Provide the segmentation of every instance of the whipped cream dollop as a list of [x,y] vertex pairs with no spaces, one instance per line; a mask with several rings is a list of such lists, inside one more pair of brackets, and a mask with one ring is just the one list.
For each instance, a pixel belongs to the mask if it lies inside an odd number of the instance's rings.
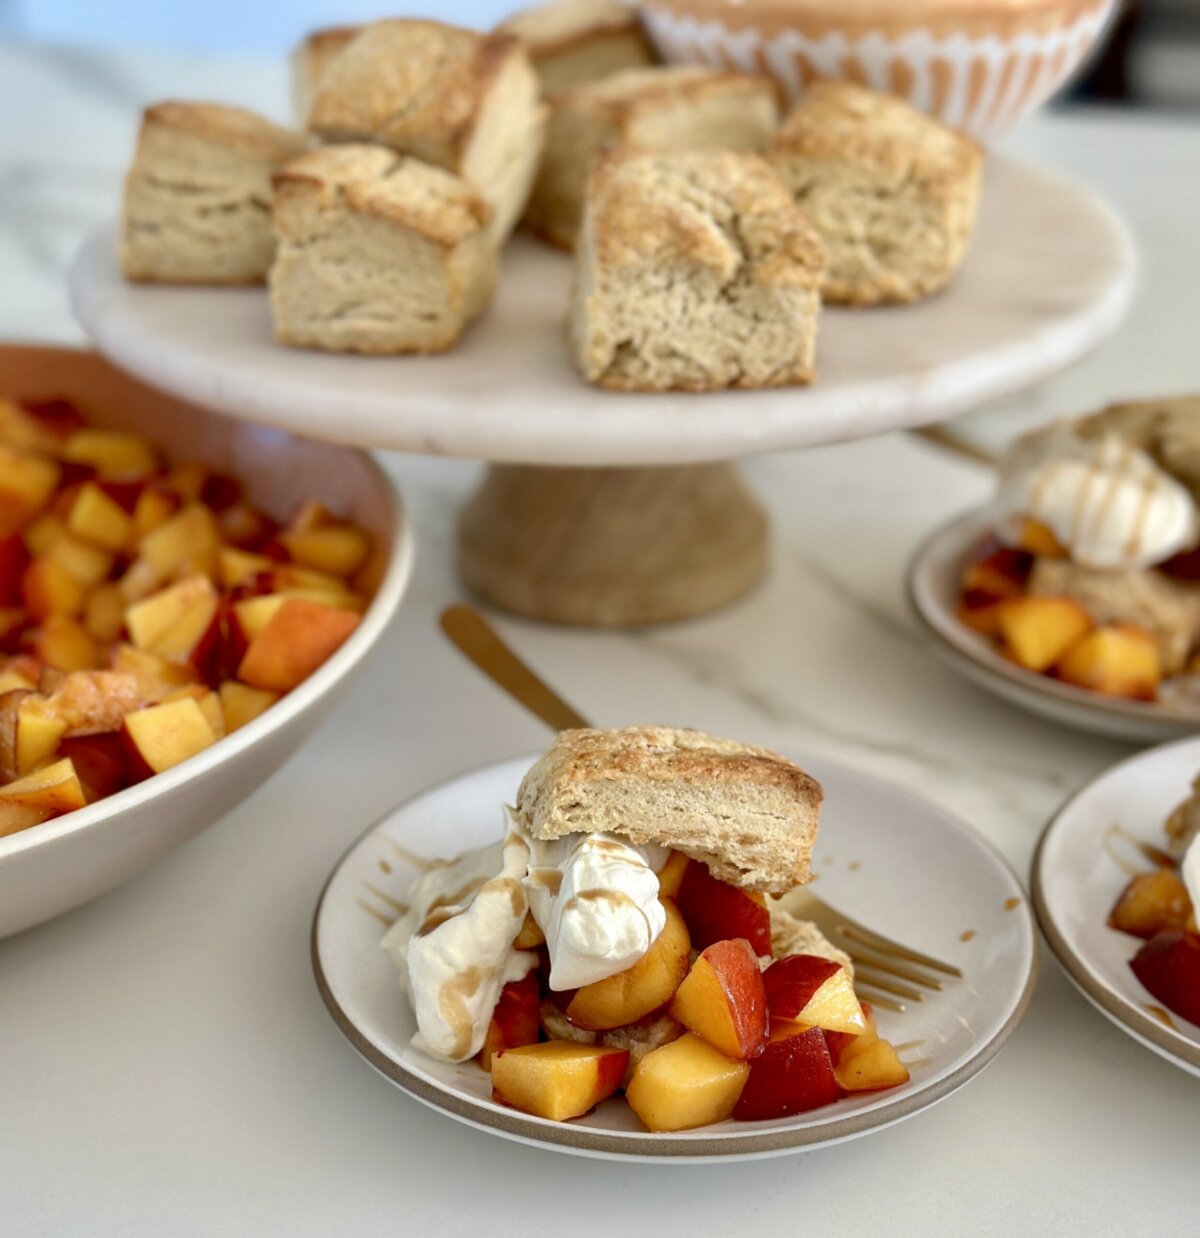
[[646,953],[665,927],[666,915],[659,898],[658,873],[666,862],[667,849],[653,845],[637,846],[609,833],[578,834],[543,843],[527,834],[513,812],[508,810],[510,829],[520,833],[530,847],[531,861],[524,883],[533,917],[545,937],[551,965],[549,987],[560,992],[593,983],[630,968]]
[[1159,466],[1151,456],[1113,434],[1087,441],[1068,429],[1037,436],[1015,452],[1005,470],[997,500],[999,533],[1004,540],[1019,541],[1022,521],[1030,518],[1048,527],[1077,564],[1098,569],[1145,570],[1196,544],[1198,531],[1197,507],[1188,489]]
[[528,902],[522,882],[529,868],[530,850],[522,835],[510,830],[503,841],[465,854],[424,873],[410,892],[410,911],[390,928],[380,944],[391,954],[405,978],[419,1029],[413,1043],[436,1058],[459,1062],[474,1056],[482,1046],[503,985],[524,978],[537,964],[536,954],[515,949],[513,943],[526,917]]
[[419,1028],[413,1043],[433,1057],[462,1062],[480,1051],[503,985],[524,978],[537,964],[537,954],[513,946],[528,911],[544,933],[550,961],[550,988],[571,989],[609,977],[636,964],[666,926],[657,877],[669,853],[665,847],[636,846],[607,833],[574,835],[548,843],[532,838],[511,809],[505,809],[506,839],[427,870],[409,892],[410,910],[389,929],[381,943],[401,970]]

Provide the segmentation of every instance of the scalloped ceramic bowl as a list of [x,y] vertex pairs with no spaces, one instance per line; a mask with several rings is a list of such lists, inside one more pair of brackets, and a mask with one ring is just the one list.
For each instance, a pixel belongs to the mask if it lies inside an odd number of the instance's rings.
[[301,498],[316,498],[364,527],[374,537],[378,585],[360,624],[338,651],[303,683],[251,723],[178,766],[88,807],[0,839],[0,937],[15,933],[86,902],[134,876],[226,814],[283,764],[331,710],[397,612],[409,578],[413,550],[402,503],[392,483],[367,454],[219,417],[145,387],[111,367],[94,354],[62,349],[0,347],[0,394],[36,397],[64,396],[76,400],[95,424],[142,432],[173,457],[199,459],[243,479],[251,496],[272,514],[283,517]]
[[917,107],[984,142],[994,141],[1053,96],[1080,66],[1106,28],[1116,8],[1116,0],[643,0],[639,8],[650,36],[668,61],[720,65],[772,75],[793,100],[816,78],[849,79],[903,96]]

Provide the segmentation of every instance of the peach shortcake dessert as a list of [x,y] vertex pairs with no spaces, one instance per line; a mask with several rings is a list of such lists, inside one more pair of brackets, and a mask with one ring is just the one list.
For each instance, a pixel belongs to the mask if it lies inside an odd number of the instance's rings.
[[1200,1025],[1200,936],[1196,910],[1200,905],[1200,776],[1196,777],[1189,796],[1176,808],[1166,822],[1167,848],[1141,847],[1142,853],[1156,864],[1152,870],[1135,875],[1123,890],[1109,917],[1108,926],[1143,940],[1143,944],[1129,962],[1134,974],[1155,1000],[1193,1024]]
[[618,730],[564,731],[523,779],[503,840],[428,870],[414,885],[410,911],[389,930],[381,943],[397,962],[417,1021],[416,1047],[451,1063],[475,1059],[490,1075],[495,1100],[552,1121],[577,1117],[619,1092],[650,1131],[684,1130],[733,1118],[751,1120],[789,1116],[834,1102],[845,1094],[899,1086],[909,1075],[891,1045],[878,1037],[870,1010],[854,995],[852,962],[810,925],[767,902],[808,881],[823,790],[800,768],[777,754],[688,730],[638,725]]
[[1200,402],[1177,401],[1117,406],[1081,421],[1059,424],[1019,440],[1002,467],[990,537],[972,554],[961,576],[958,618],[993,640],[1003,655],[1026,670],[1105,695],[1148,701],[1200,696],[1200,521]]

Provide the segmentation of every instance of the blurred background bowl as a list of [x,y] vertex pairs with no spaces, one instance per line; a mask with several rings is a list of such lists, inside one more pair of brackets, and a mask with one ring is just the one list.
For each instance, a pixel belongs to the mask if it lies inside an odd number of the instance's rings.
[[808,82],[819,78],[848,79],[902,96],[922,110],[984,142],[994,141],[1052,97],[1076,72],[1107,28],[1118,0],[643,0],[640,7],[647,30],[667,61],[719,65],[772,75],[794,101]]
[[336,704],[396,614],[407,586],[412,562],[412,545],[402,502],[392,482],[366,453],[224,419],[139,384],[91,353],[55,348],[0,347],[0,394],[33,398],[65,397],[78,404],[92,424],[144,434],[173,460],[199,460],[244,482],[249,496],[275,518],[285,517],[302,499],[315,499],[365,529],[373,537],[375,587],[372,599],[354,633],[316,672],[255,720],[179,765],[87,807],[0,839],[0,937],[15,933],[86,902],[135,875],[225,815],[269,777],[294,753]]

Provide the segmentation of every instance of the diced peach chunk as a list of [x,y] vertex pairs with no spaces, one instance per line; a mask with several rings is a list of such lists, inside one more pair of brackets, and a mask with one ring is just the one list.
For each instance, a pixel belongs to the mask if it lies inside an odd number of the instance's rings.
[[752,1068],[746,1063],[729,1059],[699,1037],[689,1032],[647,1054],[638,1065],[626,1089],[626,1100],[641,1120],[651,1131],[677,1131],[721,1122],[732,1114]]
[[701,953],[673,997],[669,1014],[728,1057],[743,1060],[753,1057],[763,1047],[767,1025],[767,1002],[762,976],[755,953],[744,939],[713,943]]
[[118,639],[125,628],[125,604],[116,583],[106,583],[88,592],[83,613],[84,626],[93,638],[104,645]]
[[1069,650],[1057,667],[1058,676],[1065,682],[1103,694],[1142,700],[1155,700],[1162,675],[1161,655],[1156,638],[1149,632],[1130,624],[1117,624],[1098,628]]
[[1032,595],[1012,599],[1002,604],[998,619],[999,634],[1006,655],[1022,667],[1037,672],[1044,672],[1059,661],[1093,629],[1091,616],[1079,603],[1070,598]]
[[545,936],[531,914],[527,914],[520,930],[513,944],[516,949],[534,949],[545,944]]
[[81,428],[70,434],[62,450],[62,458],[68,461],[92,466],[101,478],[122,478],[141,477],[155,471],[158,466],[157,454],[147,441],[133,434],[119,431]]
[[1065,548],[1051,529],[1043,523],[1032,519],[1027,518],[1022,521],[1019,540],[1021,548],[1037,558],[1064,559],[1069,557],[1069,551]]
[[658,874],[660,897],[673,899],[677,901],[679,891],[686,869],[690,862],[689,857],[680,852],[672,850],[668,855],[666,862]]
[[502,989],[490,1022],[488,1032],[479,1056],[480,1064],[485,1071],[491,1071],[494,1057],[507,1050],[538,1043],[540,1030],[539,1010],[540,992],[536,974],[530,974],[522,980],[508,983]]
[[134,530],[134,520],[118,502],[94,482],[87,482],[80,489],[68,513],[67,526],[71,533],[84,540],[111,552],[122,552],[130,543]]
[[1135,876],[1124,889],[1108,920],[1110,927],[1137,937],[1148,939],[1163,931],[1185,929],[1193,910],[1188,891],[1177,870],[1164,866],[1156,870]]
[[237,678],[255,687],[283,692],[292,690],[327,660],[351,634],[359,622],[358,614],[304,599],[287,598],[258,634],[251,641],[238,667]]
[[23,580],[23,594],[26,608],[32,620],[38,623],[53,613],[76,616],[82,613],[86,598],[86,587],[66,570],[60,562],[47,556],[39,556],[32,559],[25,572]]
[[218,691],[228,733],[232,733],[252,721],[280,699],[279,693],[250,687],[233,680],[227,680],[221,683]]
[[0,799],[0,838],[42,823],[50,818],[53,814],[47,810]]
[[33,652],[47,665],[66,672],[99,668],[104,661],[99,647],[85,627],[76,620],[65,615],[51,614],[44,619],[33,641]]
[[824,1033],[818,1027],[809,1027],[804,1032],[774,1038],[751,1063],[749,1077],[733,1114],[738,1120],[763,1120],[790,1116],[832,1103],[840,1095]]
[[0,803],[10,803],[42,811],[55,815],[72,811],[86,805],[86,798],[71,760],[63,759],[12,782],[0,787]]
[[218,735],[195,699],[190,697],[132,712],[125,717],[122,733],[134,775],[144,777],[169,769],[217,742]]
[[617,974],[577,989],[565,1012],[573,1025],[590,1030],[608,1030],[636,1022],[668,1003],[687,974],[690,943],[687,928],[677,908],[668,900],[662,900],[667,918],[664,928],[645,955],[631,967]]
[[757,955],[771,956],[770,919],[764,897],[758,893],[741,889],[715,878],[701,861],[692,860],[687,864],[680,881],[677,901],[696,949],[703,949],[717,941],[745,938]]
[[835,1070],[838,1085],[846,1092],[880,1090],[901,1085],[910,1079],[909,1072],[900,1060],[893,1046],[886,1040],[876,1039],[861,1047],[853,1047],[844,1053]]
[[840,963],[810,955],[791,955],[773,962],[763,975],[768,1007],[773,1018],[785,1019],[823,1029],[857,1034],[867,1027],[849,975]]
[[207,507],[198,503],[190,503],[145,535],[139,543],[139,556],[162,580],[195,572],[215,576],[220,537],[215,517]]
[[568,1041],[553,1041],[508,1049],[493,1055],[491,1071],[494,1098],[524,1112],[552,1120],[563,1121],[586,1113],[617,1090],[622,1083],[629,1059],[628,1050]]
[[0,446],[0,523],[18,525],[28,520],[49,502],[59,481],[60,468],[53,460],[6,446]]

